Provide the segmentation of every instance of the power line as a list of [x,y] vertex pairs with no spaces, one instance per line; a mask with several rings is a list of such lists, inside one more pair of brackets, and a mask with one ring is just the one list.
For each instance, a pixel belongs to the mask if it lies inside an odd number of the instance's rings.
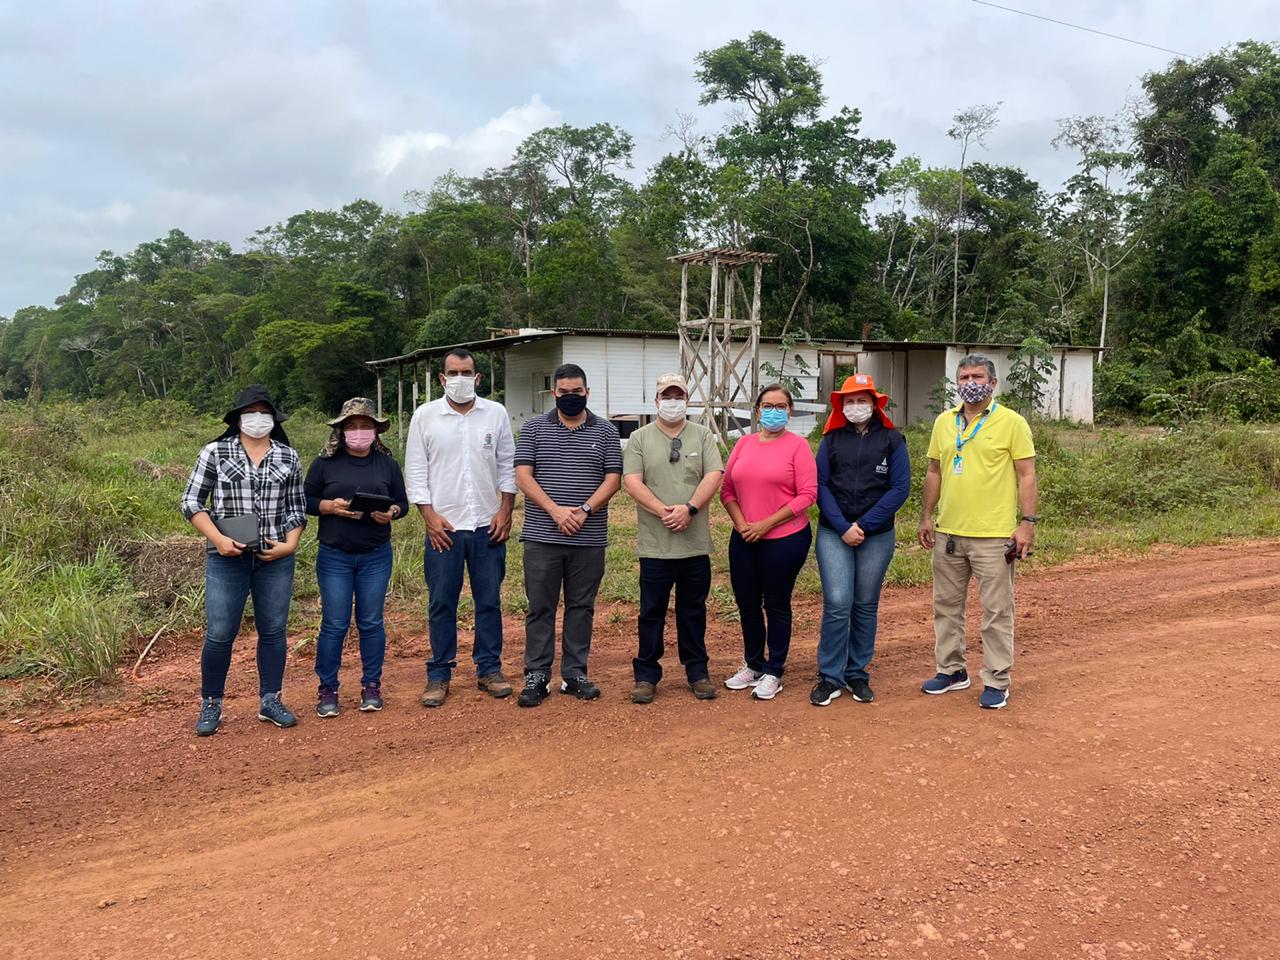
[[1008,12],[1029,17],[1110,38],[1164,52],[1173,54],[1189,60],[1194,59],[1191,55],[1153,44],[1084,26],[1005,6],[985,0],[972,0],[972,2],[991,7]]

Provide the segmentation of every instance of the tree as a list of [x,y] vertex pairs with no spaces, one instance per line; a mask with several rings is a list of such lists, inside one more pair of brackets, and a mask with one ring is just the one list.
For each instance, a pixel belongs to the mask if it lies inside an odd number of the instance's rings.
[[957,340],[959,273],[959,253],[960,235],[964,214],[964,171],[966,156],[970,144],[984,145],[984,137],[997,123],[996,117],[1000,104],[991,105],[975,105],[953,116],[953,124],[947,135],[960,143],[960,157],[954,244],[952,303],[951,315],[952,327],[952,343]]
[[1104,359],[1110,303],[1111,275],[1136,247],[1126,230],[1127,214],[1133,196],[1126,189],[1135,158],[1125,147],[1126,130],[1118,120],[1096,116],[1070,118],[1060,121],[1059,133],[1052,142],[1055,148],[1067,143],[1080,154],[1079,172],[1071,178],[1058,198],[1065,233],[1084,256],[1091,289],[1098,287],[1097,276],[1101,275],[1102,298],[1098,362]]

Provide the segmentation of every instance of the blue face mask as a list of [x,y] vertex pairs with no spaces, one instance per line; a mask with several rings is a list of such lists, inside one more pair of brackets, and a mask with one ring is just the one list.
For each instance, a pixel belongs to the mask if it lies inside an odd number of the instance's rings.
[[768,409],[761,412],[760,419],[761,425],[767,430],[774,432],[780,431],[786,427],[789,417],[787,410],[778,410]]

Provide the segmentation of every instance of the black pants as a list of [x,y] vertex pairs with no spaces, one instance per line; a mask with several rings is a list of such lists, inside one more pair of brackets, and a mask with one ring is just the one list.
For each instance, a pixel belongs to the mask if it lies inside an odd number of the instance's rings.
[[671,590],[675,588],[675,615],[678,653],[689,683],[709,678],[706,642],[706,602],[711,586],[711,566],[709,557],[705,555],[678,559],[640,558],[640,606],[638,622],[639,649],[637,657],[632,660],[636,682],[658,683],[662,675],[660,660],[664,650],[664,631]]
[[595,599],[605,570],[605,547],[574,546],[525,541],[523,563],[528,610],[526,615],[525,672],[550,673],[554,659],[556,615],[562,589],[564,597],[562,640],[561,675],[567,679],[585,675],[593,628]]
[[748,544],[736,531],[731,535],[728,552],[731,584],[740,613],[745,662],[754,671],[767,673],[780,678],[783,674],[791,637],[792,620],[791,597],[796,579],[807,558],[812,540],[812,530],[807,526],[801,531],[776,539],[764,539]]

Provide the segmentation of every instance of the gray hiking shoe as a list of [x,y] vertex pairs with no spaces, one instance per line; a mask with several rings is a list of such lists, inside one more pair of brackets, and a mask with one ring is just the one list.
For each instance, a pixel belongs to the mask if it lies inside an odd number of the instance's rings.
[[287,728],[296,725],[297,720],[294,714],[282,703],[280,692],[264,694],[260,700],[258,719],[264,722],[270,722],[281,728]]
[[195,730],[197,736],[208,736],[217,732],[220,726],[222,715],[222,698],[216,697],[204,697]]

